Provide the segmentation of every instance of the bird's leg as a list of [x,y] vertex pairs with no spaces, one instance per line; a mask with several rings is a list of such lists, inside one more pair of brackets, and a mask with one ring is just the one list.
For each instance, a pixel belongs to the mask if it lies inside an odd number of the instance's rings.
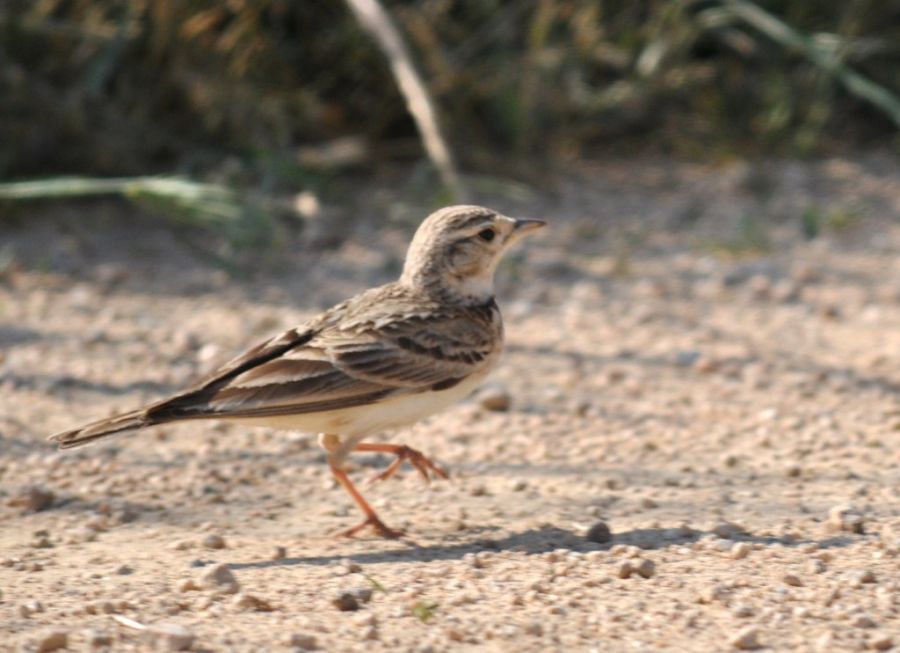
[[343,537],[352,537],[364,528],[371,526],[377,535],[388,538],[397,538],[403,535],[403,531],[390,528],[380,519],[374,510],[354,486],[345,471],[330,463],[331,471],[337,480],[353,499],[366,516],[361,523],[340,533]]
[[320,434],[319,439],[320,445],[328,451],[328,459],[330,468],[335,478],[351,497],[366,516],[361,523],[340,533],[343,537],[352,537],[365,528],[371,526],[377,535],[388,538],[397,538],[403,536],[403,531],[390,528],[380,519],[374,510],[356,488],[342,467],[342,462],[347,453],[338,436],[333,434]]
[[409,461],[427,483],[430,479],[429,472],[443,479],[449,479],[447,472],[434,463],[419,451],[406,445],[362,443],[354,446],[354,451],[388,453],[398,457],[384,471],[373,478],[372,482],[385,480],[393,476],[405,460]]

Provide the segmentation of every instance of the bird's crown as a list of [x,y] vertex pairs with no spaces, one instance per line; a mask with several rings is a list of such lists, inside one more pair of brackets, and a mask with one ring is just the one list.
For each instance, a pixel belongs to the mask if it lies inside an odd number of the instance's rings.
[[419,227],[410,245],[400,281],[440,295],[444,300],[479,303],[489,300],[493,294],[493,278],[495,269],[503,253],[511,244],[545,224],[538,220],[511,218],[484,207],[469,205],[444,207],[428,216]]

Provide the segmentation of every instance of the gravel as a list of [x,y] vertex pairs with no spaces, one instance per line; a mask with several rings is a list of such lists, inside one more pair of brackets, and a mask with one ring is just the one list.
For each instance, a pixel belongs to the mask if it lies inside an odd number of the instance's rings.
[[319,647],[318,639],[315,635],[307,633],[292,633],[288,639],[287,644],[292,647],[307,651],[317,650]]
[[338,610],[343,612],[356,611],[360,609],[360,603],[354,593],[344,591],[339,593],[332,599],[332,603]]
[[147,640],[159,649],[171,651],[183,651],[191,649],[196,639],[196,634],[191,630],[183,625],[170,623],[161,623],[149,626],[143,631]]
[[736,633],[730,640],[730,644],[733,648],[741,650],[757,650],[763,647],[758,638],[760,634],[758,628],[751,626],[743,629]]
[[27,512],[39,512],[47,509],[51,507],[56,499],[56,495],[54,491],[42,485],[29,485],[19,488],[13,492],[12,496],[7,501],[8,506],[21,508]]
[[225,564],[218,564],[211,567],[202,573],[199,579],[199,586],[205,589],[223,593],[235,594],[239,592],[240,586],[237,579],[229,567]]
[[46,653],[57,650],[67,648],[69,637],[68,631],[59,629],[55,629],[47,632],[40,636],[38,640],[36,649],[37,653]]
[[586,539],[591,542],[603,544],[612,541],[612,533],[608,525],[604,521],[600,521],[593,524],[587,532]]
[[225,538],[220,535],[214,534],[209,534],[204,537],[202,541],[203,546],[209,549],[222,549],[226,548],[226,543]]
[[[318,649],[330,651],[559,651],[620,650],[723,651],[744,627],[757,628],[756,643],[771,651],[894,650],[900,641],[897,566],[900,559],[896,369],[900,340],[900,164],[878,158],[834,156],[821,162],[768,162],[757,170],[772,180],[764,199],[739,185],[737,168],[646,160],[597,164],[585,189],[577,176],[561,180],[560,202],[502,200],[511,212],[553,216],[554,223],[498,271],[497,298],[506,319],[507,348],[490,382],[509,395],[505,411],[485,409],[477,395],[408,429],[372,439],[408,444],[447,466],[453,480],[424,484],[408,466],[387,483],[365,484],[390,458],[351,454],[347,471],[383,520],[408,534],[400,540],[333,537],[361,518],[353,502],[336,486],[314,436],[193,420],[61,453],[48,448],[44,435],[173,393],[246,346],[274,335],[360,288],[387,280],[404,250],[408,209],[385,229],[361,219],[349,241],[330,251],[312,251],[287,233],[283,253],[262,254],[252,275],[232,277],[198,259],[165,221],[129,219],[116,205],[94,204],[89,212],[35,204],[33,217],[0,235],[21,271],[0,281],[0,619],[11,650],[32,649],[48,628],[68,629],[70,650],[95,650],[84,628],[113,634],[111,649],[160,650],[132,629],[112,625],[115,616],[152,624],[177,622],[195,636],[190,649],[244,653],[278,647],[291,651],[290,633],[311,637]],[[810,206],[856,207],[861,215],[853,226],[806,241],[798,231],[799,215]],[[724,252],[717,244],[739,233],[747,215],[769,233],[766,251]],[[373,216],[385,214],[383,193],[367,198]],[[680,212],[699,216],[681,229],[666,226]],[[359,609],[343,612],[331,602],[348,593]],[[48,504],[32,503],[30,486],[53,494]],[[208,548],[209,535],[221,537],[225,548]],[[125,274],[113,289],[101,280]]]

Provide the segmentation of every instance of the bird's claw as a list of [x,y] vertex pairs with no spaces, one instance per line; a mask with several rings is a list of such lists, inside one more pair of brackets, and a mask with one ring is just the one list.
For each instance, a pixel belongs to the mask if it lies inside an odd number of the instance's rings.
[[370,485],[391,478],[397,471],[404,461],[409,461],[412,466],[417,470],[425,482],[430,482],[432,474],[437,477],[444,479],[450,478],[446,471],[434,463],[427,457],[419,451],[408,446],[404,445],[395,452],[396,458],[384,471],[371,478],[369,482]]

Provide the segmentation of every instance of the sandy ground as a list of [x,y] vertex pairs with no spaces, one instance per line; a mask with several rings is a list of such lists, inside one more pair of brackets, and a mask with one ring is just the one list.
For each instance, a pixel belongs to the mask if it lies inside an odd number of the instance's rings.
[[[507,194],[481,199],[507,211],[550,217],[554,224],[501,267],[497,293],[507,321],[508,349],[488,392],[389,439],[419,447],[449,469],[452,480],[424,485],[411,469],[366,492],[389,524],[407,529],[406,540],[337,539],[331,534],[359,520],[351,501],[333,482],[312,436],[205,423],[158,429],[74,452],[55,452],[43,439],[50,433],[172,392],[230,355],[365,287],[390,279],[422,208],[403,205],[388,223],[372,220],[400,200],[384,193],[343,226],[352,236],[335,251],[292,240],[282,261],[249,278],[233,279],[197,257],[175,231],[114,204],[43,207],[0,231],[4,261],[0,282],[0,650],[111,650],[538,651],[900,650],[900,161],[873,155],[807,164],[770,162],[707,167],[658,161],[598,163],[546,195]],[[362,480],[390,462],[385,456],[356,456],[354,477]],[[507,397],[508,411],[484,408]],[[802,237],[803,218],[819,237]]]

